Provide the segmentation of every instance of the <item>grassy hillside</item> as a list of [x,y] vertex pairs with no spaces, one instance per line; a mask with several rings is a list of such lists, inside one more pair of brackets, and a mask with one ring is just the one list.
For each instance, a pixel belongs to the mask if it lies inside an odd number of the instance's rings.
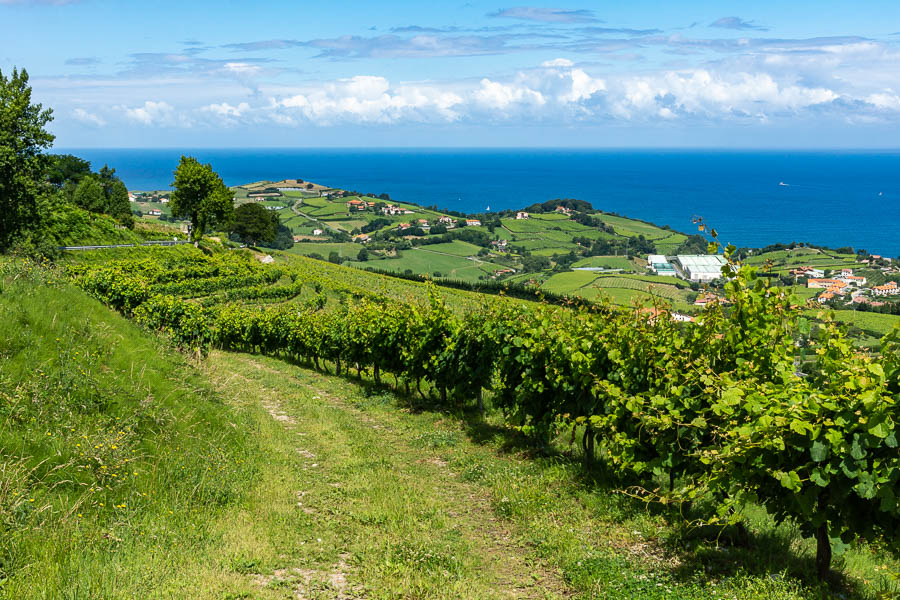
[[222,566],[210,559],[222,536],[215,526],[220,515],[239,504],[259,465],[252,414],[225,405],[184,357],[72,287],[47,280],[53,275],[27,266],[3,263],[0,302],[0,526],[0,598],[65,598],[168,597],[188,584],[199,590],[215,588]]
[[138,243],[148,240],[165,239],[183,235],[177,227],[169,227],[155,220],[137,221],[133,230],[122,227],[116,220],[109,216],[90,212],[65,202],[54,202],[45,213],[40,236],[44,236],[44,240],[54,246],[103,245]]

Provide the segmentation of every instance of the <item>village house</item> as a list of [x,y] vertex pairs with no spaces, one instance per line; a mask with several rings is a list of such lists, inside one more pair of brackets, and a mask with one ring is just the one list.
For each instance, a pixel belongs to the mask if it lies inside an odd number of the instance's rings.
[[169,203],[169,199],[168,196],[164,196],[159,199],[159,202],[165,204]]
[[555,212],[567,215],[571,215],[572,211],[573,210],[563,206],[557,206],[555,210]]
[[319,228],[312,230],[312,235],[316,236],[320,236],[323,235],[324,231],[321,229],[317,229]]
[[834,293],[828,292],[824,292],[817,297],[817,301],[820,303],[823,303],[829,300],[833,300],[835,296]]
[[900,288],[896,282],[891,281],[883,285],[878,286],[874,286],[871,288],[874,295],[879,296],[895,295],[900,293]]
[[857,286],[864,286],[868,280],[864,276],[848,275],[842,275],[839,279],[848,283],[853,284]]
[[151,209],[148,211],[148,215],[153,216],[159,216],[162,214],[160,210],[156,209]]
[[295,235],[293,237],[293,241],[296,243],[301,241],[303,239],[299,236]]
[[466,226],[470,226],[472,227],[476,226],[480,226],[481,224],[480,220],[474,219],[468,219],[464,222],[466,222]]
[[526,220],[530,218],[530,217],[528,212],[520,211],[521,212],[517,212],[516,217],[517,220]]
[[447,226],[448,229],[455,227],[455,222],[452,217],[448,216],[441,216],[438,220],[439,224],[443,224]]
[[348,211],[366,211],[367,205],[365,202],[355,199],[347,202]]
[[797,268],[790,271],[790,274],[796,277],[819,278],[824,277],[824,271],[814,268],[810,266],[802,266]]
[[501,239],[499,240],[495,240],[491,242],[491,245],[497,249],[501,251],[506,249],[509,242],[505,239]]
[[847,285],[846,282],[831,278],[810,278],[807,282],[807,288],[826,289],[838,285],[842,287]]
[[360,234],[355,236],[354,235],[353,239],[355,242],[364,243],[364,244],[369,242],[371,238],[366,234]]
[[428,226],[428,220],[423,218],[422,219],[418,219],[417,222],[419,226]]
[[400,230],[408,229],[412,226],[408,223],[400,223],[397,225],[397,229]]
[[402,214],[403,210],[399,207],[392,205],[388,204],[381,209],[381,212],[385,215],[392,216]]

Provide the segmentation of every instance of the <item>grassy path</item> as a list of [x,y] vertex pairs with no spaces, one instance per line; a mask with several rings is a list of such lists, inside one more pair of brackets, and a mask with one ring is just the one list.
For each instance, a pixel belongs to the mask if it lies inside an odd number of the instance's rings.
[[388,401],[384,396],[365,397],[357,385],[266,358],[216,352],[206,362],[209,378],[227,401],[247,408],[260,401],[272,419],[261,425],[260,440],[271,458],[243,511],[229,514],[218,524],[231,573],[221,581],[221,591],[234,597],[367,598],[558,598],[568,595],[559,577],[533,554],[507,520],[497,518],[481,486],[465,481],[444,454],[459,442],[457,431],[423,428],[421,423],[406,422],[408,415],[366,410]]
[[[758,511],[746,522],[755,540],[746,548],[731,546],[721,531],[688,532],[637,502],[614,492],[601,479],[587,479],[576,461],[561,455],[528,456],[496,418],[482,424],[416,408],[389,392],[372,391],[354,380],[330,376],[265,357],[214,352],[202,366],[215,389],[239,412],[256,413],[259,430],[255,437],[268,460],[239,509],[226,512],[213,528],[221,543],[213,553],[219,566],[205,575],[210,598],[561,598],[669,600],[756,599],[783,600],[820,598],[823,591],[803,587],[796,575],[814,585],[809,541],[800,542],[788,529],[772,529],[771,521]],[[847,581],[842,594],[849,599],[890,597],[894,586],[878,574],[878,566],[867,552],[852,553],[844,564],[858,579]]]

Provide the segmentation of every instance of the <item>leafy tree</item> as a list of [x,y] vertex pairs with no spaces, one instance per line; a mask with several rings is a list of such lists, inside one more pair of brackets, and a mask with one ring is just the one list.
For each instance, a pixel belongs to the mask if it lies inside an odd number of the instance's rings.
[[83,178],[76,188],[73,195],[73,203],[82,209],[97,213],[105,213],[106,203],[103,187],[99,180],[94,175],[90,175]]
[[231,230],[243,240],[251,245],[256,245],[260,242],[270,242],[275,240],[279,224],[277,215],[272,214],[260,205],[256,203],[247,203],[241,205],[234,210],[233,225]]
[[290,228],[280,222],[280,220],[277,215],[273,213],[271,216],[276,223],[277,233],[274,240],[270,242],[262,242],[258,245],[262,247],[284,250],[291,248],[294,244],[293,237],[293,233]]
[[63,188],[65,184],[70,183],[76,185],[85,177],[91,174],[91,166],[90,162],[79,157],[69,154],[57,154],[50,155],[51,161],[47,178],[50,183],[59,189]]
[[0,70],[0,216],[0,250],[8,248],[16,237],[39,222],[39,200],[49,161],[43,150],[51,146],[55,137],[43,128],[52,120],[52,111],[31,102],[31,89],[27,72],[14,69],[8,78]]
[[[104,166],[98,174],[89,174],[81,178],[71,195],[71,201],[77,206],[91,212],[107,214],[117,219],[124,225],[130,228],[134,225],[127,189],[122,181],[115,174],[115,170]],[[66,183],[71,185],[75,182],[71,180]]]
[[179,164],[174,173],[173,191],[170,197],[170,204],[173,216],[187,218],[191,221],[193,239],[198,241],[208,227],[228,224],[233,214],[233,196],[220,177],[212,168],[210,164],[201,164],[196,158],[182,156]]
[[367,249],[365,248],[361,248],[357,256],[357,260],[360,261],[367,261],[369,257],[369,253]]

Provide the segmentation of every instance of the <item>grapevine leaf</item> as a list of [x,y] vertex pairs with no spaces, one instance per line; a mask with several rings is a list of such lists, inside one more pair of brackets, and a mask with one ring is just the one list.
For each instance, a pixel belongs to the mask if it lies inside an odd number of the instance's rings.
[[821,462],[825,460],[827,456],[828,450],[828,446],[819,440],[815,440],[810,448],[810,452],[812,460],[816,462]]
[[821,487],[827,487],[830,482],[830,478],[821,470],[817,468],[812,471],[810,478],[812,482]]

